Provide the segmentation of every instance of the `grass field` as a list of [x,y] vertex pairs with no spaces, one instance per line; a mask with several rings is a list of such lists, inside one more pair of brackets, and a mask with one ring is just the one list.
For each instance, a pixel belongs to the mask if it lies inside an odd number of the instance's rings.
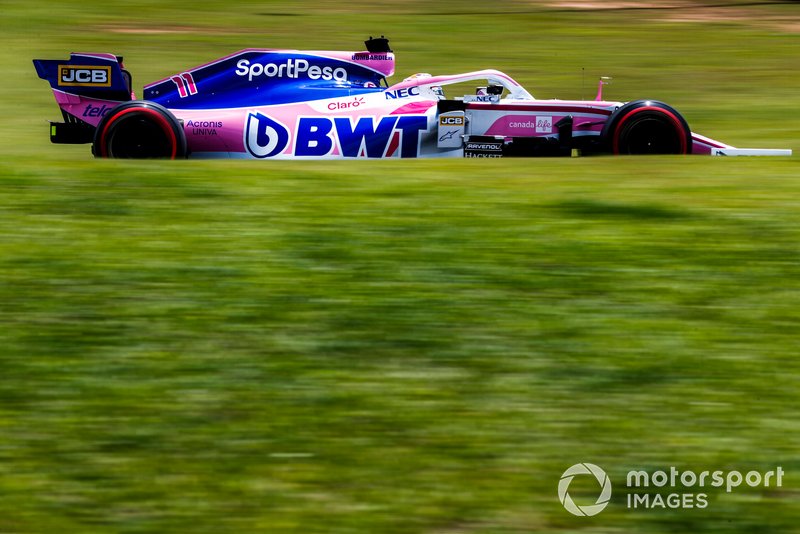
[[[134,162],[93,160],[87,146],[50,146],[45,119],[59,118],[49,88],[34,75],[31,58],[65,57],[69,51],[108,51],[124,55],[137,86],[237,49],[253,46],[356,50],[365,36],[386,33],[398,55],[398,77],[420,71],[443,73],[494,67],[510,73],[540,98],[589,96],[598,75],[614,75],[613,99],[659,98],[681,110],[695,130],[735,145],[800,149],[800,35],[790,29],[800,18],[798,3],[717,7],[736,18],[675,23],[669,10],[576,11],[519,1],[466,5],[462,2],[243,2],[75,2],[51,3],[2,1],[0,62],[7,77],[0,91],[0,533],[377,533],[472,534],[547,532],[800,532],[800,420],[797,416],[800,382],[800,166],[797,159],[607,158],[484,161],[298,162]],[[628,470],[669,468],[698,470],[786,470],[782,488],[708,489],[708,509],[627,510],[624,480]],[[615,485],[611,505],[595,518],[574,518],[558,503],[557,482],[567,466],[588,461],[604,467]],[[580,505],[593,503],[597,485],[576,481],[571,492]]]

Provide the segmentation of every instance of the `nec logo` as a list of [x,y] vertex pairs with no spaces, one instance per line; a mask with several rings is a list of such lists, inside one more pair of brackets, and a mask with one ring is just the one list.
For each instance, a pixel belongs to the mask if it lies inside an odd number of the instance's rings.
[[416,96],[420,95],[420,91],[419,87],[411,87],[407,89],[400,89],[393,91],[385,91],[385,99],[395,99],[406,98],[412,96]]
[[80,86],[111,87],[111,66],[88,66],[66,65],[59,65],[59,69],[58,86]]

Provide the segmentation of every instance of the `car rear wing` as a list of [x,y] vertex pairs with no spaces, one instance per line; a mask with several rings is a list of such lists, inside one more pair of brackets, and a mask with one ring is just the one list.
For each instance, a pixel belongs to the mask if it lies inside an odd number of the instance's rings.
[[123,68],[122,57],[105,53],[71,53],[69,60],[49,60],[37,59],[32,61],[39,77],[49,82],[57,103],[61,109],[64,122],[52,122],[50,126],[51,141],[55,143],[91,143],[95,128],[102,118],[107,113],[119,103],[134,99],[131,87],[131,75]]

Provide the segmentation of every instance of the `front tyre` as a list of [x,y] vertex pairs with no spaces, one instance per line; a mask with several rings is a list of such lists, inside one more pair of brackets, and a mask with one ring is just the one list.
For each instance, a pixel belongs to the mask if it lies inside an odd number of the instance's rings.
[[614,112],[603,131],[603,137],[612,153],[618,155],[677,154],[692,154],[692,138],[690,128],[682,116],[670,106],[661,102],[643,100],[628,103]]
[[135,159],[152,159],[157,158],[176,159],[185,158],[187,154],[187,145],[184,131],[179,122],[170,111],[156,103],[144,101],[133,101],[123,103],[111,110],[99,123],[94,135],[93,152],[96,157]]

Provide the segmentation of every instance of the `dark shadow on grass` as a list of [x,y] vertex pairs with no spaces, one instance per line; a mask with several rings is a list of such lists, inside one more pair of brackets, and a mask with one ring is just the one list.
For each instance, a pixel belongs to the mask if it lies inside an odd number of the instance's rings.
[[569,216],[599,219],[609,218],[616,219],[654,220],[669,220],[684,219],[694,217],[694,215],[686,211],[653,204],[631,204],[613,203],[584,199],[575,199],[549,205],[551,208]]

